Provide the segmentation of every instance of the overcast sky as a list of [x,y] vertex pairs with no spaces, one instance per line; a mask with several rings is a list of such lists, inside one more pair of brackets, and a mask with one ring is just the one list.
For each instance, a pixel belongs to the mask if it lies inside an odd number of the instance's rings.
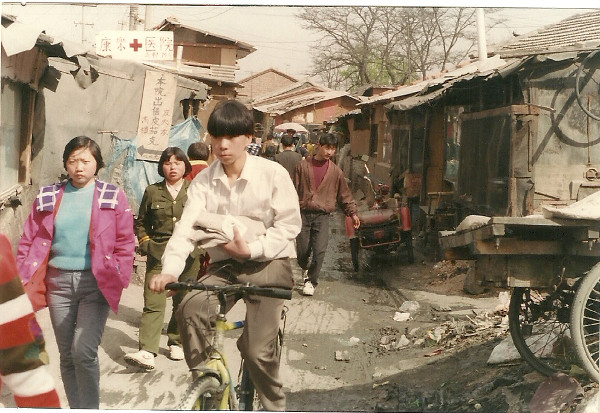
[[[175,16],[183,23],[248,43],[258,50],[238,62],[240,69],[237,75],[238,80],[265,69],[272,67],[301,79],[310,71],[311,63],[310,49],[318,46],[316,34],[303,28],[300,20],[295,17],[300,9],[285,4],[320,5],[323,1],[279,1],[275,7],[268,2],[255,0],[251,3],[261,5],[252,7],[241,6],[239,1],[220,2],[212,1],[212,5],[204,5],[198,1],[195,6],[157,5],[150,6],[149,22],[152,27],[168,16]],[[88,1],[85,6],[66,4],[45,4],[38,1],[24,3],[2,2],[2,12],[15,15],[24,23],[44,27],[48,34],[80,42],[83,36],[86,45],[93,46],[95,34],[102,30],[117,30],[128,29],[130,2],[123,2],[119,5],[111,4],[100,4],[94,6]],[[587,9],[566,9],[565,6],[583,8],[600,6],[593,2],[577,0],[566,2],[529,0],[528,5],[542,8],[503,8],[500,14],[486,16],[488,28],[493,18],[502,17],[507,19],[506,23],[488,31],[488,45],[503,42],[513,37],[513,32],[524,34],[561,20],[574,14],[590,11]],[[381,1],[355,2],[347,0],[343,4],[399,5],[477,6],[477,1],[437,1],[423,2],[399,1],[389,2]],[[524,2],[506,0],[501,2],[487,0],[485,6],[518,6]],[[143,19],[146,15],[146,6],[139,5],[139,16]],[[143,31],[143,22],[139,29]]]

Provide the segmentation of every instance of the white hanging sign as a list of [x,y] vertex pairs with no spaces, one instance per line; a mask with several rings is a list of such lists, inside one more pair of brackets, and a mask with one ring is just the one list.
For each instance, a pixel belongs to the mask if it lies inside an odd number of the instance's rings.
[[177,79],[176,75],[163,72],[147,70],[146,74],[139,120],[138,126],[137,143],[137,151],[136,158],[151,161],[158,161],[163,150],[169,146],[170,131],[174,105],[177,83]]
[[96,37],[96,53],[101,56],[109,56],[115,59],[142,60],[174,60],[173,31],[101,31]]

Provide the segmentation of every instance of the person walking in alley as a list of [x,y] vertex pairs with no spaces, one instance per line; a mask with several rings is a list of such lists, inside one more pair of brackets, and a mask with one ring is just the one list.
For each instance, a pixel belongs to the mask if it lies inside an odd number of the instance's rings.
[[133,214],[124,192],[116,186],[96,179],[97,173],[104,165],[98,144],[86,136],[77,136],[66,144],[63,155],[63,164],[68,173],[69,180],[41,188],[33,204],[32,211],[25,223],[17,254],[17,265],[26,290],[36,310],[48,306],[60,356],[60,369],[69,407],[98,409],[100,394],[99,386],[100,374],[98,351],[110,309],[117,313],[122,291],[130,282],[135,252],[135,238],[133,226]]
[[283,151],[274,156],[275,161],[282,165],[289,173],[292,177],[296,166],[302,159],[302,155],[295,151],[293,137],[287,134],[284,134],[281,140]]
[[191,181],[197,174],[203,170],[208,167],[208,160],[210,156],[210,148],[203,142],[195,142],[188,147],[187,154],[191,166],[191,170],[185,177],[186,180]]
[[[360,221],[357,215],[357,208],[342,171],[331,159],[335,154],[337,143],[336,136],[330,133],[324,133],[319,139],[315,155],[304,159],[296,165],[293,180],[299,198],[302,221],[302,228],[296,240],[297,255],[298,263],[302,269],[304,280],[303,295],[312,296],[317,285],[329,238],[329,217],[335,208],[336,202],[342,207],[346,215],[351,217],[355,228],[360,227]],[[312,261],[308,262],[312,251]]]
[[[149,284],[152,277],[162,272],[161,257],[177,223],[180,219],[188,199],[187,192],[190,182],[183,178],[193,169],[184,152],[178,147],[168,147],[162,152],[158,165],[158,173],[165,180],[149,185],[145,191],[140,206],[138,216],[135,222],[135,229],[139,242],[139,253],[147,256],[146,271],[144,283],[144,305],[139,330],[139,351],[125,355],[125,362],[149,371],[155,368],[155,358],[158,353],[166,306],[166,293],[156,294],[150,290]],[[176,361],[184,359],[175,313],[185,292],[179,292],[173,296],[173,311],[167,329],[169,357]],[[186,258],[184,270],[179,278],[180,281],[195,280],[200,269],[199,258],[199,251],[195,250]]]
[[[242,234],[238,226],[227,226],[234,233],[229,242],[220,242],[206,249],[212,259],[207,274],[200,282],[224,285],[249,282],[257,286],[287,288],[293,288],[291,259],[295,257],[294,239],[300,231],[301,221],[297,194],[288,173],[281,165],[258,156],[248,155],[247,148],[252,141],[254,126],[252,114],[240,101],[224,100],[216,105],[206,124],[217,160],[192,182],[188,191],[188,203],[162,257],[163,273],[154,276],[150,282],[151,290],[162,293],[167,283],[176,281],[183,269],[187,254],[194,249],[200,232],[206,229],[207,241],[214,241],[214,234],[228,222],[242,221],[247,229]],[[285,410],[286,404],[279,372],[279,357],[273,344],[278,335],[280,318],[284,303],[284,299],[256,296],[246,300],[246,315],[244,329],[237,344],[265,410]],[[194,379],[201,376],[214,331],[210,328],[216,320],[217,293],[202,291],[195,291],[187,294],[180,305],[177,314],[186,360]],[[227,302],[227,312],[240,297],[229,295]]]

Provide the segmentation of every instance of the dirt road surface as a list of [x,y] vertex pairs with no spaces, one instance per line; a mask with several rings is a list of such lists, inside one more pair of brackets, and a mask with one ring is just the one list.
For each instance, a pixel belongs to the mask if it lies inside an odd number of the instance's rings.
[[[502,303],[499,289],[468,297],[462,290],[467,268],[461,264],[428,262],[417,251],[415,264],[408,264],[403,256],[378,258],[358,274],[353,272],[341,214],[332,216],[332,236],[320,282],[313,297],[300,296],[302,282],[299,268],[295,267],[296,286],[293,299],[289,302],[281,371],[285,385],[289,411],[439,411],[528,412],[530,399],[545,378],[520,361],[492,366],[486,364],[492,349],[509,334],[502,322],[502,312],[495,312]],[[138,279],[124,292],[118,315],[110,314],[99,353],[101,369],[101,409],[173,409],[190,380],[185,363],[167,359],[166,336],[162,336],[160,353],[156,360],[156,371],[144,372],[127,365],[122,358],[128,352],[137,350],[139,320],[142,306],[142,288]],[[37,313],[46,338],[51,361],[50,368],[57,381],[63,406],[67,406],[58,368],[58,355],[47,311]],[[234,344],[239,331],[232,331],[226,342],[229,365],[236,379],[240,359]],[[419,310],[411,310],[409,320],[397,321],[401,306],[412,301],[419,303]],[[229,314],[230,320],[243,318],[243,303],[239,303]],[[15,406],[11,396],[4,388],[0,403],[7,407]],[[572,403],[561,411],[575,411],[577,403]],[[598,386],[589,383],[585,389],[593,392]]]

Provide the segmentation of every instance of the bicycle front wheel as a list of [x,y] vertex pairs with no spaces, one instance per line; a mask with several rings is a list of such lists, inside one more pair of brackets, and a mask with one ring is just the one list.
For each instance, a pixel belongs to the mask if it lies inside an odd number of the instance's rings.
[[203,411],[212,410],[218,410],[223,395],[220,383],[218,379],[212,376],[205,376],[199,378],[192,383],[184,395],[180,403],[176,408],[176,410],[199,410]]
[[600,267],[596,265],[585,277],[577,290],[574,301],[573,308],[571,315],[571,332],[579,360],[586,371],[597,383],[600,379],[599,368],[600,338]]

